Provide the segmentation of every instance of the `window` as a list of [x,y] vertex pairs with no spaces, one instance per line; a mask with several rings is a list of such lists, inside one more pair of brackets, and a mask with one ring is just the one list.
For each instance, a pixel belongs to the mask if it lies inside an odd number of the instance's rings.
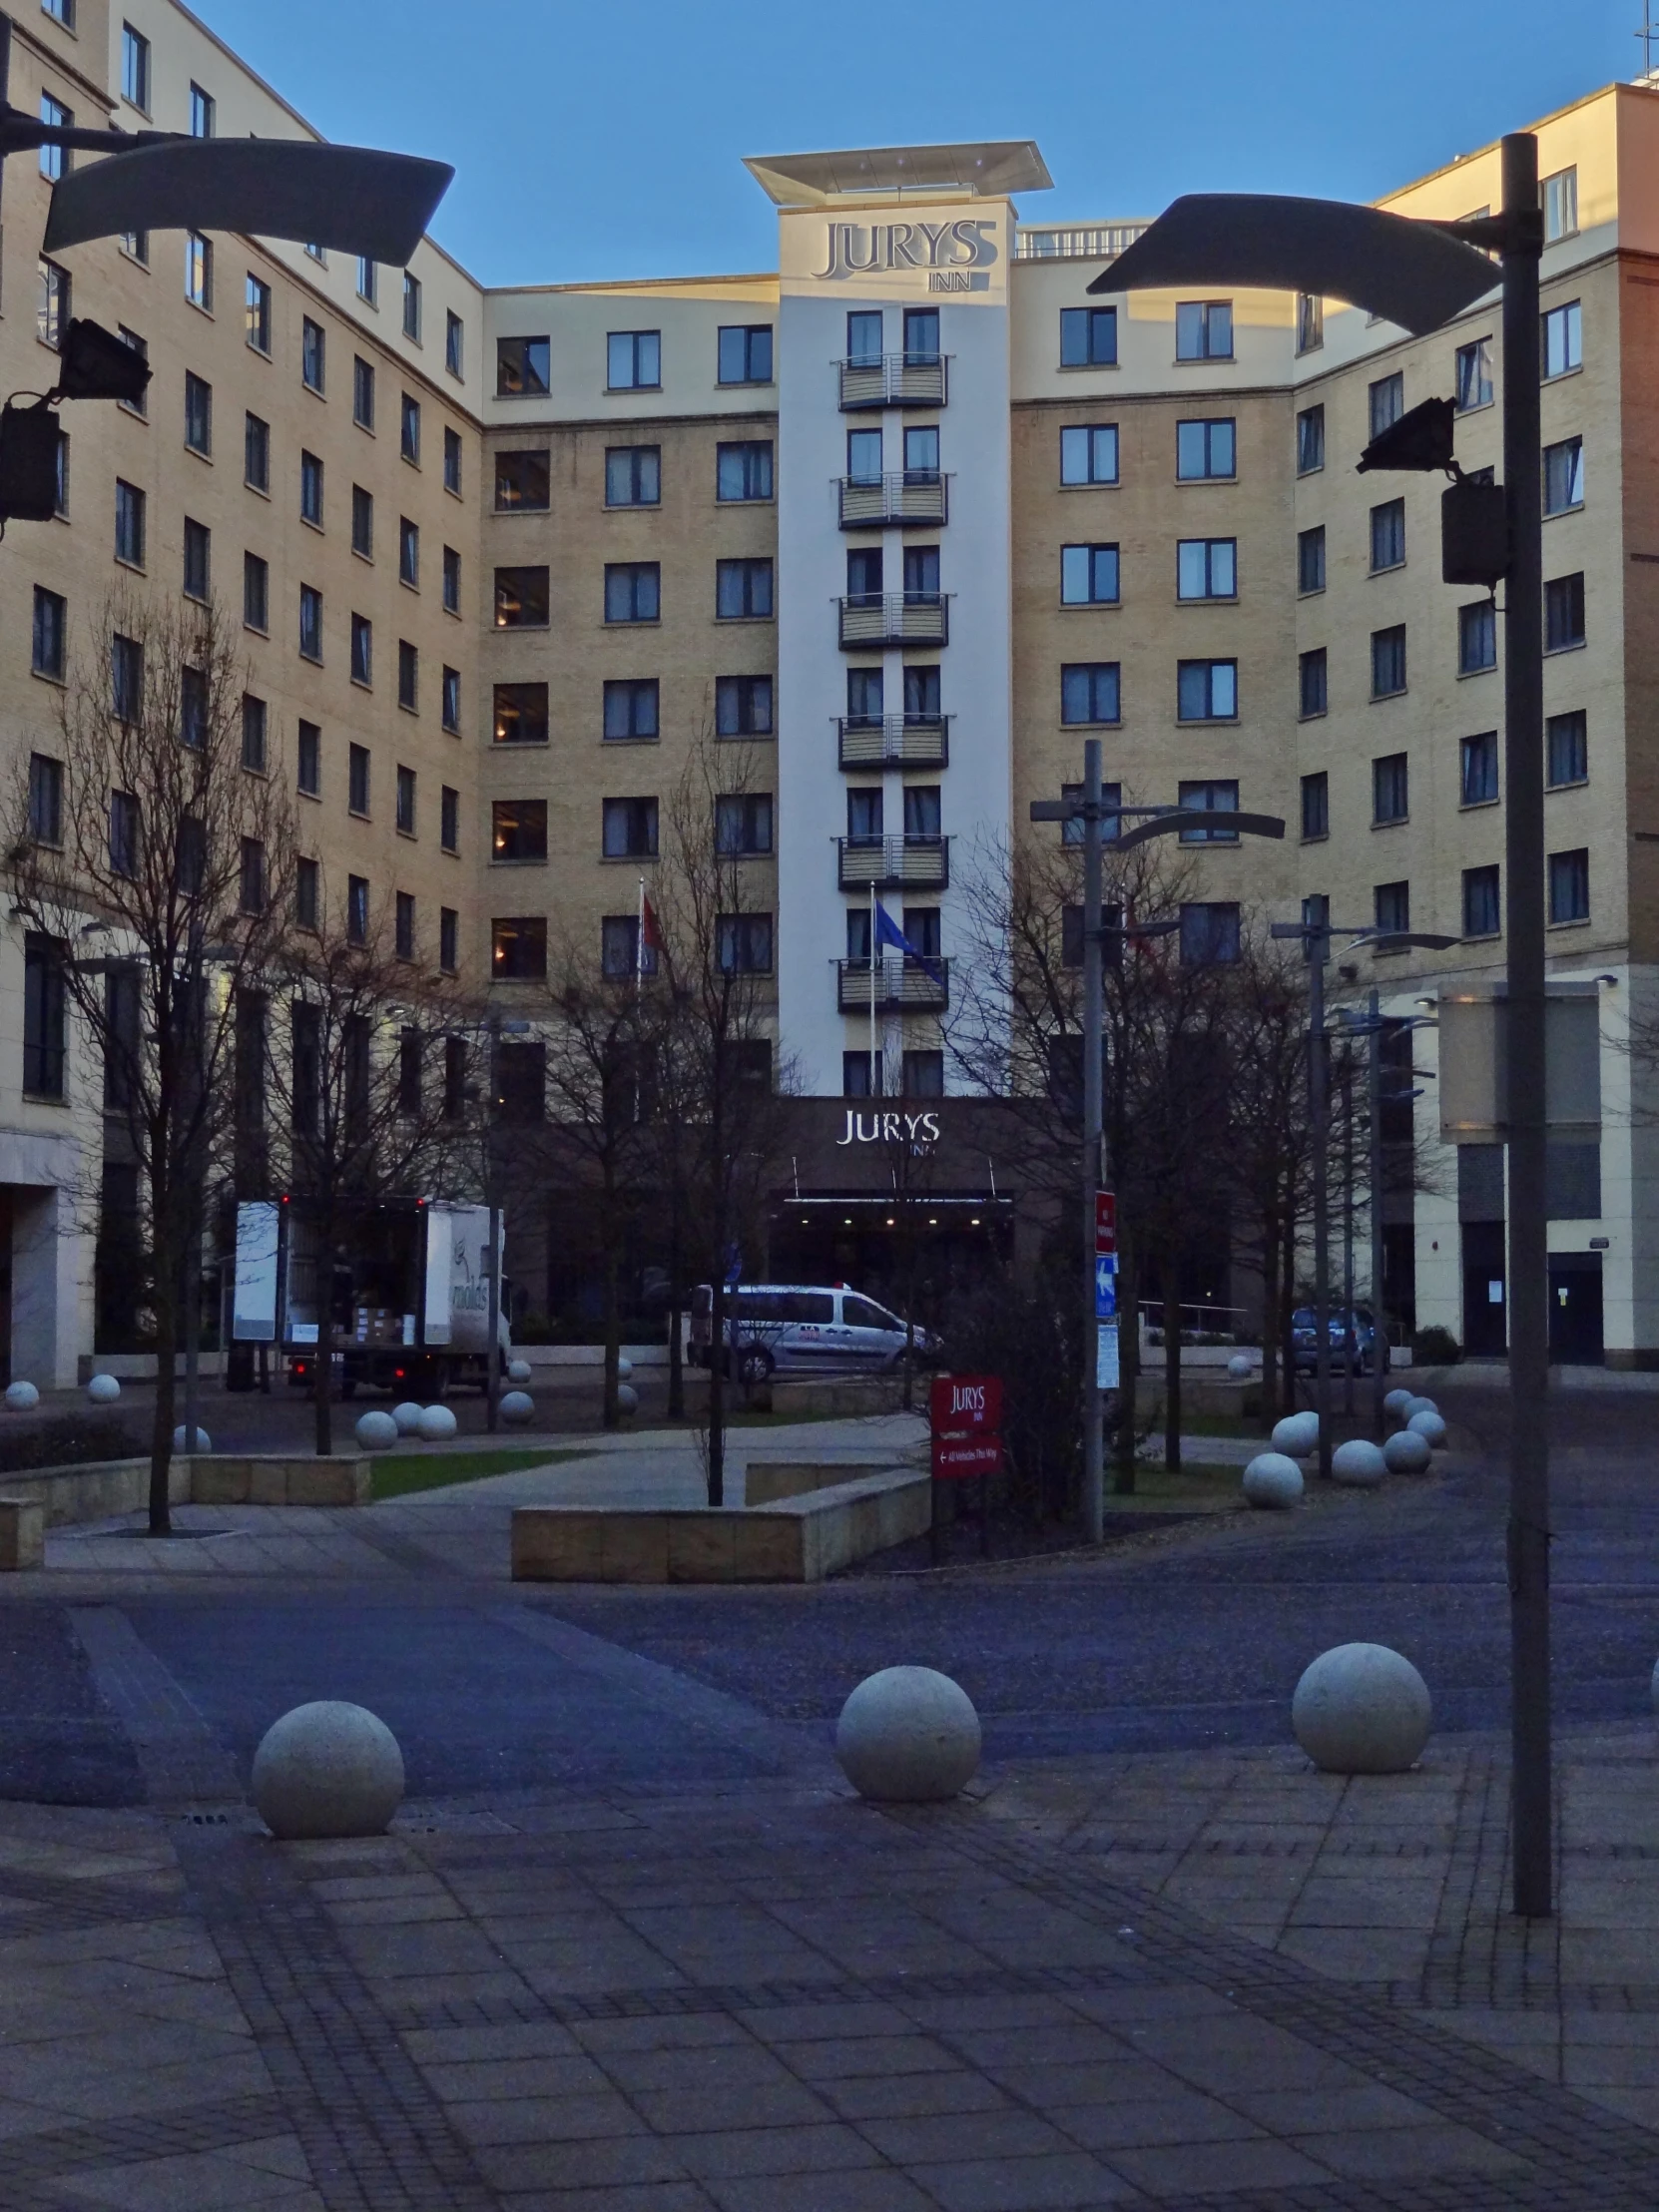
[[269,494],[270,484],[270,425],[262,418],[250,412],[245,415],[245,484],[259,492]]
[[1301,475],[1319,471],[1325,466],[1325,411],[1322,403],[1298,412],[1296,419],[1297,441],[1297,473]]
[[773,849],[773,805],[772,794],[719,795],[716,802],[716,850],[724,856],[752,856],[770,854]]
[[245,915],[258,915],[264,912],[267,904],[267,878],[266,847],[263,840],[246,836],[241,839],[239,901],[240,911]]
[[[138,333],[125,325],[118,325],[118,332],[121,339],[144,359],[148,359],[148,341]],[[119,400],[118,405],[125,411],[141,419],[148,416],[148,393],[142,390],[135,398]]]
[[1410,926],[1409,883],[1403,880],[1378,884],[1374,891],[1374,924],[1379,931],[1393,933],[1409,932]]
[[129,24],[124,24],[122,48],[122,84],[123,96],[129,104],[148,114],[151,94],[151,41]]
[[544,916],[495,918],[492,922],[492,980],[541,980],[546,976],[546,922]]
[[1495,863],[1462,870],[1462,935],[1466,938],[1496,936],[1501,932],[1500,869]]
[[1119,478],[1119,442],[1117,425],[1063,426],[1060,433],[1060,480],[1062,485],[1115,484]]
[[417,776],[414,770],[399,764],[395,772],[394,818],[396,830],[401,833],[412,836],[417,832],[416,806]]
[[1235,902],[1185,902],[1181,905],[1179,938],[1181,959],[1184,965],[1205,965],[1237,962],[1240,952],[1240,908]]
[[1298,591],[1300,595],[1309,595],[1326,590],[1326,527],[1321,525],[1299,532],[1297,544],[1297,563]]
[[70,437],[67,431],[60,428],[56,430],[55,451],[55,514],[58,519],[69,520],[70,448]]
[[716,680],[716,737],[763,737],[773,735],[773,678],[769,676],[722,676]]
[[550,389],[550,340],[546,335],[497,338],[497,396],[546,396]]
[[1329,782],[1328,772],[1319,772],[1301,777],[1301,834],[1304,842],[1327,838],[1330,832]]
[[1118,723],[1121,715],[1120,665],[1116,663],[1065,664],[1061,670],[1061,724],[1069,726]]
[[1499,790],[1498,739],[1495,730],[1464,737],[1460,744],[1460,804],[1465,807],[1479,806],[1496,802]]
[[350,675],[352,683],[366,687],[372,686],[372,621],[354,612],[350,618]]
[[[452,974],[458,970],[458,911],[447,907],[440,907],[439,964],[441,972]],[[452,1048],[458,1047],[460,1054],[464,1055],[464,1045],[458,1039],[446,1039],[446,1093],[448,1068]],[[458,1115],[461,1083],[458,1076],[454,1086],[457,1096],[454,1112]]]
[[1232,303],[1225,301],[1179,302],[1176,308],[1176,360],[1231,359],[1233,354]]
[[1328,650],[1322,647],[1303,653],[1299,658],[1299,715],[1301,719],[1313,719],[1328,712]]
[[878,1052],[873,1058],[866,1052],[843,1052],[842,1096],[849,1098],[864,1098],[881,1095],[881,1056]]
[[370,791],[370,757],[367,747],[352,743],[348,751],[348,811],[355,816],[367,817],[369,813]]
[[608,449],[606,456],[606,504],[610,507],[660,504],[661,490],[660,448],[654,445]]
[[322,245],[313,242],[305,244],[303,250],[306,256],[321,267],[327,268],[327,251]]
[[1546,755],[1546,783],[1551,789],[1585,782],[1587,778],[1587,715],[1581,710],[1551,716],[1546,720],[1545,731]]
[[462,444],[460,433],[451,426],[445,426],[443,434],[444,449],[443,462],[443,481],[445,490],[453,495],[460,496],[462,487]]
[[183,524],[183,590],[185,596],[205,602],[211,594],[211,532],[206,525],[187,517]]
[[442,729],[449,734],[460,736],[460,672],[453,667],[443,666],[441,674],[441,691],[440,716]]
[[1404,625],[1395,625],[1372,634],[1372,698],[1376,700],[1400,694],[1406,690],[1406,654]]
[[940,331],[938,309],[929,307],[907,307],[904,311],[902,328],[904,364],[908,366],[937,365],[940,359]]
[[1548,856],[1548,910],[1550,923],[1555,925],[1589,920],[1589,872],[1587,847],[1552,853]]
[[370,306],[377,306],[377,265],[372,258],[358,256],[356,267],[356,286],[357,296]]
[[1547,446],[1543,449],[1543,510],[1546,516],[1562,513],[1582,505],[1584,500],[1584,467],[1582,438],[1576,436]]
[[880,309],[848,311],[846,318],[846,365],[850,367],[871,367],[880,365],[883,347],[883,318]]
[[1470,674],[1494,668],[1496,664],[1495,606],[1490,599],[1462,605],[1458,610],[1458,674]]
[[400,456],[414,466],[419,466],[421,417],[420,403],[405,391],[400,398]]
[[355,944],[365,943],[368,935],[368,916],[369,888],[366,878],[351,873],[347,878],[346,929],[348,941]]
[[1404,822],[1408,816],[1408,757],[1403,753],[1373,760],[1373,826],[1384,826]]
[[[545,567],[496,568],[494,582],[494,626],[498,629],[522,627],[546,627],[549,621],[549,570]],[[607,574],[607,610],[610,596],[610,570]],[[654,579],[657,571],[653,564],[650,573]]]
[[1490,405],[1494,399],[1490,355],[1490,339],[1483,337],[1458,347],[1455,352],[1455,407],[1461,412]]
[[302,521],[320,529],[322,522],[323,484],[323,464],[319,456],[303,450],[300,457],[300,513]]
[[[44,143],[39,150],[39,172],[44,179],[55,182],[66,174],[73,160],[67,149]],[[40,122],[48,127],[68,130],[74,127],[74,113],[63,103],[51,95],[43,93],[40,100]]]
[[[199,668],[184,666],[180,672],[180,740],[183,745],[197,751],[203,750],[207,742],[209,717],[209,691],[207,673]],[[203,830],[199,821],[195,826],[198,832]]]
[[1061,552],[1060,598],[1063,605],[1117,604],[1119,596],[1119,553],[1116,544],[1062,546]]
[[1372,508],[1370,517],[1371,571],[1375,573],[1403,565],[1405,557],[1405,519],[1403,498],[1396,498]]
[[738,383],[770,383],[773,378],[773,327],[769,325],[720,326],[717,346],[718,380],[722,385]]
[[661,338],[658,330],[609,332],[607,339],[607,385],[611,390],[661,388]]
[[1115,365],[1118,357],[1117,334],[1117,310],[1115,306],[1061,308],[1060,313],[1060,367]]
[[320,925],[320,864],[313,858],[301,857],[295,860],[295,921],[301,928],[315,929]]
[[190,86],[190,135],[197,138],[212,138],[216,135],[217,121],[217,104],[215,98],[193,81]]
[[1395,371],[1371,383],[1369,387],[1369,412],[1370,434],[1374,439],[1397,420],[1404,411],[1402,371]]
[[353,356],[353,420],[357,426],[372,432],[374,425],[375,403],[375,367],[360,356]]
[[773,918],[771,914],[741,913],[717,916],[717,955],[720,971],[727,974],[770,973],[773,967]]
[[61,595],[37,586],[33,593],[32,673],[60,681],[64,679],[66,656],[67,603]]
[[[416,943],[416,906],[413,894],[399,890],[395,893],[394,912],[394,953],[398,959],[411,960],[415,957]],[[411,1037],[418,1054],[418,1034],[407,1031],[404,1042],[405,1052]],[[418,1059],[414,1071],[414,1088],[418,1097]]]
[[659,685],[656,679],[606,681],[603,688],[603,737],[609,741],[656,739],[659,734]]
[[774,610],[773,587],[773,562],[769,559],[720,560],[717,564],[717,619],[771,619]]
[[464,375],[464,324],[462,318],[452,310],[446,310],[445,353],[445,364],[447,372],[459,379]]
[[300,794],[319,799],[321,791],[320,749],[321,745],[321,728],[313,722],[300,720],[297,725],[296,766],[296,787]]
[[1237,596],[1236,539],[1223,539],[1179,541],[1178,546],[1178,597],[1184,600],[1231,599]]
[[1547,581],[1544,587],[1544,652],[1560,651],[1582,646],[1585,641],[1585,602],[1583,573],[1579,572]]
[[316,588],[301,584],[299,588],[299,650],[301,657],[320,664],[322,658],[322,595]]
[[774,488],[774,449],[771,441],[748,441],[741,443],[723,443],[717,446],[717,499],[723,502],[771,500]]
[[399,551],[398,564],[399,581],[410,588],[419,588],[419,527],[407,517],[400,517],[398,532]]
[[601,926],[602,969],[606,976],[614,979],[657,972],[657,955],[655,948],[648,945],[641,949],[638,914],[603,916]]
[[493,742],[497,744],[547,744],[549,731],[548,688],[545,683],[495,685],[493,699]]
[[38,266],[37,335],[42,342],[56,350],[60,347],[71,316],[72,287],[69,272],[42,257]]
[[446,546],[442,550],[442,580],[441,595],[444,611],[458,616],[461,611],[461,556],[457,549]]
[[1299,292],[1296,303],[1296,349],[1299,355],[1324,347],[1324,299],[1319,295]]
[[373,558],[374,504],[372,495],[362,486],[353,484],[351,506],[351,550],[365,560]]
[[658,847],[658,801],[654,798],[608,798],[602,802],[603,851],[606,858],[655,857]]
[[245,319],[246,341],[250,348],[269,356],[272,350],[272,286],[250,272],[246,277],[245,296]]
[[37,753],[30,756],[28,788],[28,813],[31,837],[42,844],[58,847],[62,841],[63,767],[58,759]]
[[188,448],[205,457],[211,457],[213,441],[213,393],[211,384],[188,370],[185,379],[185,442]]
[[263,557],[244,551],[244,626],[264,635],[269,632],[270,598],[270,579],[269,564]]
[[418,647],[410,641],[400,640],[398,647],[398,705],[404,711],[413,713],[418,711]]
[[1183,660],[1178,665],[1178,717],[1181,721],[1230,720],[1237,717],[1237,663],[1232,660]]
[[132,567],[143,568],[146,556],[146,495],[143,490],[118,478],[115,489],[115,558]]
[[1544,238],[1546,246],[1573,235],[1578,229],[1576,167],[1568,167],[1541,180],[1541,189],[1544,217]]
[[[1225,814],[1239,812],[1239,786],[1236,780],[1222,781],[1182,781],[1178,787],[1178,803],[1181,808]],[[1183,830],[1178,834],[1182,844],[1237,843],[1238,830],[1218,826]]]
[[867,846],[881,843],[883,833],[883,795],[879,785],[864,787],[849,787],[846,796],[847,818],[847,839],[850,844]]
[[495,455],[495,511],[505,513],[548,510],[550,504],[550,453],[545,449],[501,451]]
[[207,312],[211,312],[213,304],[213,247],[211,241],[195,233],[189,233],[186,240],[185,294],[188,302]]
[[143,711],[144,687],[144,667],[143,648],[139,641],[116,634],[112,637],[111,660],[112,690],[112,711],[120,721],[129,725],[138,721]]
[[1180,480],[1232,479],[1236,472],[1235,422],[1230,417],[1213,420],[1192,420],[1179,422],[1177,426],[1177,475]]
[[492,807],[492,860],[503,863],[542,862],[547,858],[547,806],[545,800],[496,802]]
[[136,874],[139,865],[142,823],[140,804],[135,794],[118,789],[112,791],[110,801],[110,864],[116,873],[129,878]]
[[45,14],[62,24],[66,29],[73,30],[76,22],[76,9],[75,0],[42,0],[42,9]]
[[402,329],[404,337],[417,345],[422,340],[422,286],[419,279],[405,270],[402,282]]
[[31,931],[25,937],[24,1043],[22,1085],[25,1094],[59,1101],[64,1097],[67,1032],[65,974],[67,952],[62,940]]
[[1543,378],[1548,379],[1579,369],[1582,365],[1581,303],[1575,300],[1544,312],[1540,319],[1540,365]]

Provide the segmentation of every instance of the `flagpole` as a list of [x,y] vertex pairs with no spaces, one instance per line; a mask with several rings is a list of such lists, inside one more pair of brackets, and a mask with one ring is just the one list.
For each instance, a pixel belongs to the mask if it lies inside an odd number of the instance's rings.
[[870,971],[869,994],[869,1090],[872,1097],[877,1095],[878,1085],[876,1051],[876,987],[875,964],[877,943],[875,918],[877,901],[875,881],[872,876],[870,884],[869,947]]
[[646,943],[645,910],[646,906],[645,879],[642,872],[639,878],[639,903],[636,946],[636,998],[641,994],[645,967]]

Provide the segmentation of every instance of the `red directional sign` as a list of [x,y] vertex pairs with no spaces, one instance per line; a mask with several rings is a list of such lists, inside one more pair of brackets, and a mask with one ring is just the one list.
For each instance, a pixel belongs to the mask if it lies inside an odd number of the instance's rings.
[[999,1434],[987,1433],[971,1437],[957,1438],[935,1436],[932,1443],[932,1478],[937,1480],[994,1474],[1000,1470],[1002,1459],[1002,1440]]
[[1117,1251],[1117,1233],[1115,1192],[1097,1190],[1095,1196],[1095,1250],[1097,1256],[1115,1255]]
[[995,1376],[960,1375],[935,1378],[930,1386],[931,1468],[933,1480],[964,1478],[998,1472],[1002,1462],[1001,1415],[1003,1382]]

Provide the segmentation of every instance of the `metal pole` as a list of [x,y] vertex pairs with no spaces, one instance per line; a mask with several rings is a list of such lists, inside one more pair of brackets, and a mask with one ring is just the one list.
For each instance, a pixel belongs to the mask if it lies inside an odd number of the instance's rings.
[[486,1193],[488,1209],[486,1394],[486,1430],[496,1432],[498,1425],[499,1372],[500,1262],[501,1219],[494,1140],[495,1108],[499,1075],[500,1035],[499,1021],[492,1019],[489,1029],[489,1111],[484,1129]]
[[1314,1150],[1314,1229],[1316,1293],[1316,1403],[1319,1425],[1318,1472],[1329,1479],[1332,1471],[1329,1336],[1329,1229],[1328,1176],[1329,1121],[1325,1026],[1324,967],[1330,940],[1324,918],[1307,940],[1310,965],[1310,1087],[1312,1138]]
[[1355,1412],[1355,1366],[1358,1353],[1358,1342],[1354,1319],[1354,1170],[1352,1048],[1345,1043],[1342,1089],[1344,1124],[1344,1407],[1345,1417],[1352,1419]]
[[1384,1397],[1388,1386],[1384,1369],[1385,1324],[1382,1294],[1384,1265],[1382,1202],[1383,1156],[1382,1130],[1382,1039],[1379,989],[1372,988],[1369,1000],[1370,1051],[1368,1072],[1370,1119],[1370,1186],[1371,1300],[1374,1322],[1374,1351],[1372,1384],[1372,1418],[1375,1438],[1382,1443],[1385,1429]]
[[1539,320],[1539,270],[1542,240],[1535,136],[1518,132],[1502,140],[1503,213],[1507,230],[1503,254],[1503,474],[1508,493],[1509,561],[1505,591],[1505,705],[1508,1129],[1508,1341],[1512,1424],[1507,1555],[1511,1607],[1513,1911],[1536,1918],[1552,1911],[1548,1509],[1548,1287],[1545,1207],[1545,1001]]
[[1100,1181],[1103,1117],[1102,1076],[1103,1005],[1102,947],[1102,748],[1099,739],[1088,739],[1084,749],[1083,1080],[1082,1235],[1083,1310],[1082,1382],[1084,1531],[1087,1542],[1100,1543],[1104,1534],[1102,1409],[1097,1367],[1098,1328],[1095,1291],[1095,1196]]

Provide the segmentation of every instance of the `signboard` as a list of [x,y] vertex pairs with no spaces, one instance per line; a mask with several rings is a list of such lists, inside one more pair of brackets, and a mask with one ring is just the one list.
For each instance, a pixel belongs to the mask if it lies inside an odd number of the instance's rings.
[[1116,1299],[1116,1273],[1113,1259],[1109,1256],[1097,1256],[1095,1268],[1095,1308],[1097,1321],[1115,1321],[1117,1312]]
[[1001,1415],[1003,1387],[999,1377],[966,1375],[935,1377],[930,1386],[931,1470],[933,1480],[955,1479],[997,1473],[1002,1463]]
[[1117,1250],[1117,1237],[1115,1192],[1097,1190],[1095,1197],[1095,1248],[1097,1255],[1115,1255]]
[[1102,1390],[1119,1388],[1120,1382],[1119,1345],[1118,1326],[1115,1319],[1097,1323],[1097,1352],[1096,1388]]

